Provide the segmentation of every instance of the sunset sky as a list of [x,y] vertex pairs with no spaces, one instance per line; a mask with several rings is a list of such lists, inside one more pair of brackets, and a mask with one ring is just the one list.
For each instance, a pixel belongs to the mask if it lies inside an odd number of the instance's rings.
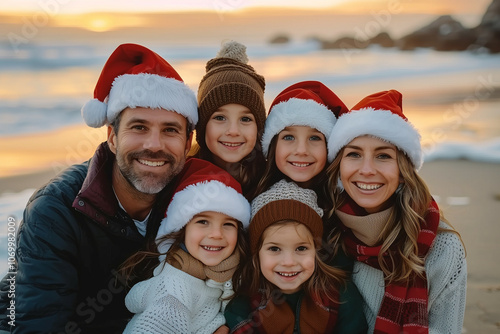
[[475,8],[483,10],[490,0],[443,0],[439,1],[429,0],[421,0],[417,1],[409,0],[316,0],[312,1],[296,0],[187,0],[181,1],[173,0],[121,1],[118,6],[116,1],[108,0],[86,0],[82,1],[72,0],[7,0],[0,3],[0,11],[4,13],[16,11],[37,11],[44,10],[54,13],[63,14],[72,13],[70,14],[104,11],[125,11],[140,12],[163,11],[173,11],[180,10],[184,11],[199,10],[231,11],[257,7],[284,7],[316,9],[337,6],[344,9],[358,10],[362,9],[367,10],[376,7],[403,6],[411,8],[416,11],[431,11],[468,12]]
[[36,10],[45,4],[59,5],[61,12],[68,13],[79,13],[93,11],[143,11],[148,12],[152,11],[165,10],[171,11],[176,10],[235,10],[253,7],[276,7],[317,8],[327,7],[350,1],[348,0],[318,0],[306,2],[302,0],[276,0],[272,1],[266,0],[185,0],[181,1],[173,0],[150,0],[138,2],[139,1],[123,1],[117,6],[117,1],[103,0],[87,0],[83,1],[67,0],[36,1],[28,0],[12,0],[5,1],[0,5],[0,9],[5,10],[21,10],[25,11]]

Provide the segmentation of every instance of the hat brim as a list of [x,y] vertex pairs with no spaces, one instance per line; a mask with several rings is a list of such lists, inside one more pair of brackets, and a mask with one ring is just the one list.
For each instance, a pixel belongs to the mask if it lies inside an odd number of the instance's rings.
[[376,137],[391,143],[406,153],[418,171],[423,163],[423,157],[420,140],[421,136],[415,127],[408,121],[388,110],[384,110],[369,108],[363,108],[359,110],[354,110],[339,117],[330,137],[328,140],[328,160],[332,162],[340,150],[354,139],[360,136],[369,135]]

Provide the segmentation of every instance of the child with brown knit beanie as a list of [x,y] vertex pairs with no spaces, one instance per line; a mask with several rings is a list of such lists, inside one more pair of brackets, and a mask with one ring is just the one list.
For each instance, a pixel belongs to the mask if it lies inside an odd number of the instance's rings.
[[264,77],[256,73],[253,67],[249,65],[245,46],[235,41],[230,41],[223,44],[216,57],[207,62],[205,75],[201,80],[198,91],[198,106],[199,120],[196,127],[196,144],[189,155],[202,159],[207,160],[226,170],[239,181],[242,186],[244,195],[249,199],[253,198],[254,189],[263,171],[265,162],[260,145],[260,140],[263,130],[266,117],[264,99],[265,81]]
[[234,278],[236,295],[226,307],[225,316],[232,333],[366,333],[367,326],[362,310],[361,296],[343,270],[326,265],[319,256],[323,230],[322,216],[324,211],[317,205],[317,196],[313,190],[301,188],[293,182],[281,180],[253,200],[249,232],[251,259],[246,263],[239,281]]

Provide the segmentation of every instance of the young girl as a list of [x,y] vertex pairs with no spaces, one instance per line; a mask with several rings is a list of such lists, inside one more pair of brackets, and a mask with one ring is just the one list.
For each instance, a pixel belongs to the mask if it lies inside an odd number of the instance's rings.
[[336,121],[336,116],[340,112],[344,112],[348,110],[344,104],[330,89],[320,82],[316,81],[305,81],[294,84],[281,92],[272,103],[266,123],[262,141],[263,152],[267,159],[267,165],[263,176],[257,188],[257,194],[267,190],[272,185],[283,178],[294,181],[302,187],[312,189],[319,195],[321,207],[326,208],[323,200],[326,196],[323,189],[325,185],[325,173],[327,162],[327,144],[326,139],[329,135]]
[[333,246],[340,244],[356,260],[353,272],[353,279],[364,298],[364,309],[371,333],[461,333],[465,306],[467,272],[464,248],[459,235],[443,218],[425,183],[416,173],[423,163],[419,132],[408,122],[402,111],[402,95],[397,91],[391,90],[373,94],[360,101],[351,111],[340,115],[329,140],[329,154],[333,161],[327,172],[335,206],[332,221],[334,225],[331,241]]
[[[241,187],[227,172],[204,160],[190,159],[186,164],[178,186],[159,229],[157,239],[160,264],[155,268],[153,277],[134,285],[127,295],[125,301],[127,308],[134,314],[123,333],[213,333],[224,324],[223,307],[233,292],[231,279],[241,261],[245,259],[246,250],[243,229],[247,227],[250,217],[250,205],[241,193]],[[146,254],[139,254],[124,265],[130,273],[138,259],[143,259]]]
[[190,155],[207,160],[226,170],[241,183],[244,195],[248,198],[252,198],[257,183],[262,174],[265,163],[260,146],[260,141],[266,117],[264,99],[265,82],[264,77],[256,73],[253,67],[247,64],[248,60],[245,46],[234,41],[224,43],[216,58],[210,60],[206,66],[206,73],[200,83],[198,91],[199,121],[196,127],[196,138],[197,142]]
[[319,257],[319,247],[323,233],[322,210],[317,204],[317,197],[314,191],[297,186],[294,182],[281,180],[265,192],[257,196],[252,203],[252,217],[249,229],[251,256],[241,275],[241,282],[235,281],[237,295],[228,305],[225,312],[227,323],[233,333],[366,333],[366,321],[363,314],[361,297],[351,281],[345,281],[344,271],[326,265]]

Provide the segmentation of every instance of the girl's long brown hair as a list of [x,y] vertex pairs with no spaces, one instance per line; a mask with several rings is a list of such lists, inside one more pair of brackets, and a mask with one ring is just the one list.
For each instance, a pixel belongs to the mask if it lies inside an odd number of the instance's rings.
[[[313,275],[305,282],[303,287],[308,295],[316,295],[325,296],[333,302],[339,303],[337,292],[344,286],[347,275],[344,270],[325,264],[320,256],[321,252],[321,240],[314,240],[314,244],[316,248],[315,265],[315,269]],[[259,251],[263,243],[262,233],[258,242],[257,250],[243,267],[241,273],[240,280],[235,284],[234,288],[237,295],[252,296],[262,292],[266,299],[271,299],[273,293],[277,288],[265,278],[261,272],[260,268]],[[284,220],[273,223],[269,226],[293,224],[297,226],[300,222],[289,220]]]

